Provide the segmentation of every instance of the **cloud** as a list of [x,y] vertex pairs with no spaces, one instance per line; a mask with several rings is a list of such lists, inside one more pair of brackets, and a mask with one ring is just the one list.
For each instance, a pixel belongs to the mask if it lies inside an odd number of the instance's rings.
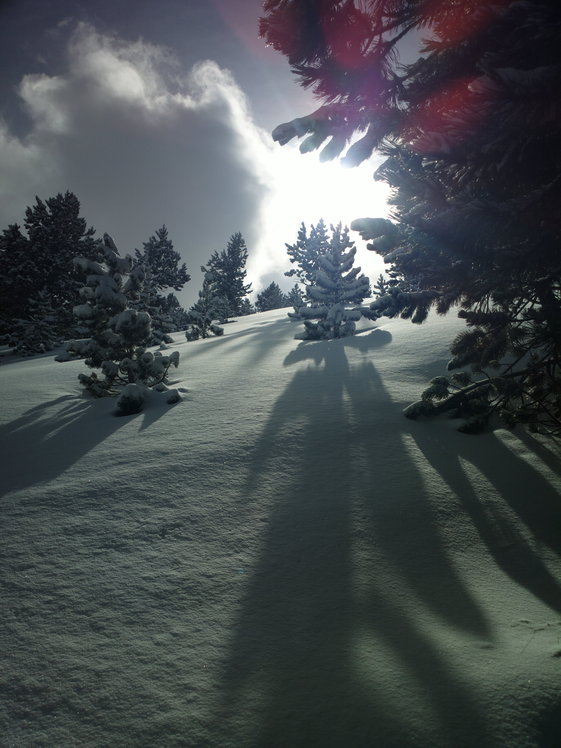
[[21,220],[24,208],[30,201],[25,202],[26,198],[31,197],[43,187],[45,179],[55,168],[48,154],[44,153],[40,147],[32,142],[25,143],[12,135],[4,124],[0,122],[0,213],[3,229],[10,223],[14,223]]
[[[245,97],[230,73],[211,61],[200,62],[185,74],[167,51],[142,41],[128,42],[118,37],[98,33],[92,26],[81,24],[69,38],[67,68],[60,76],[28,75],[22,79],[18,92],[31,122],[30,132],[20,139],[0,125],[0,171],[4,188],[0,218],[2,226],[22,219],[25,206],[33,202],[35,193],[44,198],[70,188],[81,199],[83,216],[101,232],[111,232],[122,252],[130,252],[165,222],[176,247],[195,273],[215,249],[222,249],[233,232],[241,230],[250,246],[259,234],[260,209],[268,190],[260,161],[267,148],[267,135],[253,124]],[[197,288],[189,288],[190,296],[196,296]]]
[[[328,220],[345,220],[371,212],[358,209],[354,215],[335,215],[339,205],[337,187],[342,178],[324,166],[304,169],[304,162],[291,145],[282,151],[253,120],[248,100],[230,73],[211,60],[201,61],[186,72],[168,50],[141,40],[131,42],[113,34],[103,34],[87,23],[63,29],[67,34],[67,68],[57,75],[26,75],[19,84],[19,96],[31,123],[28,134],[19,138],[0,121],[0,227],[22,220],[25,207],[33,203],[36,194],[44,198],[69,189],[80,198],[83,216],[100,232],[109,231],[123,253],[131,253],[164,223],[194,278],[179,296],[186,306],[195,301],[202,278],[198,271],[213,251],[224,248],[231,234],[240,230],[250,250],[249,273],[257,291],[272,279],[280,280],[287,265],[284,243],[294,241],[300,221],[316,222],[322,215]],[[333,203],[327,214],[321,210],[330,197]],[[372,170],[367,166],[369,185]]]

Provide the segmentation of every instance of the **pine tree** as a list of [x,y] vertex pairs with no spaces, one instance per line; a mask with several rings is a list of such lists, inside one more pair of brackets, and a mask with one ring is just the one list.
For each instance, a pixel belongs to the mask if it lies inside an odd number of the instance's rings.
[[294,308],[293,317],[294,319],[298,315],[301,308],[305,306],[305,299],[300,287],[297,283],[290,290],[287,295],[288,303]]
[[[166,356],[158,352],[154,354],[146,350],[151,338],[151,321],[149,313],[131,308],[130,303],[139,298],[144,277],[142,267],[134,264],[131,256],[121,257],[111,237],[106,233],[99,245],[99,254],[103,254],[103,262],[99,263],[83,257],[75,258],[74,263],[87,283],[80,290],[81,303],[74,307],[74,313],[89,338],[68,342],[66,356],[56,357],[59,361],[85,356],[85,364],[94,369],[101,369],[102,378],[95,373],[79,375],[79,380],[88,392],[95,397],[119,394],[117,402],[117,414],[135,413],[142,408],[149,387],[159,387],[164,389],[168,371],[171,366],[177,367],[179,359],[178,351]],[[171,390],[168,396],[168,402],[175,402],[179,397],[177,391]]]
[[[46,351],[62,339],[74,334],[74,321],[71,310],[77,298],[78,280],[71,259],[78,254],[95,260],[98,252],[93,236],[94,228],[88,228],[85,219],[80,217],[80,203],[74,194],[68,191],[43,201],[37,197],[35,205],[26,209],[24,226],[27,236],[23,234],[18,225],[12,225],[0,236],[0,332],[16,352],[29,353]],[[37,314],[41,308],[48,311],[48,325],[38,324]]]
[[390,284],[383,274],[379,274],[377,279],[373,286],[372,290],[374,295],[378,297],[387,295],[390,288]]
[[200,292],[198,300],[188,311],[188,326],[185,334],[188,341],[192,341],[202,338],[207,338],[213,335],[220,336],[225,331],[215,321],[228,316],[229,307],[227,306],[228,302],[222,297],[218,295],[219,287],[216,276],[213,272],[202,267],[201,269],[204,273],[203,285]]
[[240,304],[240,311],[239,316],[247,316],[255,313],[255,308],[247,297],[244,297]]
[[150,266],[137,261],[134,266],[139,268],[144,280],[140,291],[137,298],[130,302],[131,308],[141,311],[145,311],[149,313],[151,318],[151,338],[149,342],[150,346],[173,343],[173,340],[170,334],[173,329],[173,324],[167,310],[167,304],[166,297],[159,293]]
[[257,311],[261,312],[286,307],[290,303],[287,296],[283,293],[277,283],[273,282],[257,295],[256,304],[255,304]]
[[10,332],[3,336],[3,342],[13,348],[14,353],[23,356],[29,356],[47,352],[60,345],[62,341],[57,332],[57,314],[47,293],[43,290],[36,295],[26,299],[25,317],[11,318],[9,328]]
[[225,250],[213,252],[204,272],[212,272],[216,289],[216,295],[226,299],[230,308],[229,315],[240,315],[243,301],[247,294],[251,292],[251,284],[244,283],[247,274],[246,267],[248,252],[245,241],[240,232],[231,235]]
[[[442,314],[457,305],[468,327],[453,343],[450,369],[472,368],[433,382],[409,415],[445,411],[467,416],[466,431],[484,427],[495,412],[511,424],[522,421],[539,430],[561,433],[561,266],[558,259],[561,224],[554,219],[561,197],[561,103],[551,95],[561,81],[558,39],[561,32],[561,7],[543,0],[528,2],[413,2],[386,0],[357,9],[353,3],[299,3],[294,0],[267,0],[260,29],[270,43],[288,56],[293,69],[305,85],[311,85],[323,104],[315,113],[278,127],[273,135],[281,144],[306,134],[303,150],[323,147],[322,156],[329,158],[345,152],[343,160],[352,165],[368,158],[376,147],[388,158],[375,175],[392,186],[392,219],[362,219],[352,224],[390,266],[391,288],[374,302],[372,314],[399,315],[422,323],[431,308]],[[413,64],[400,67],[396,51],[400,39],[413,29],[424,29],[424,53]],[[361,138],[347,149],[351,135],[361,131]]]
[[[224,296],[215,295],[213,302],[213,310],[216,318],[221,324],[225,324],[231,322],[230,318],[232,315],[232,309],[229,300]],[[218,293],[218,289],[215,285],[215,293]]]
[[142,266],[144,273],[144,282],[142,294],[135,307],[149,312],[152,319],[152,345],[167,344],[174,342],[169,334],[173,331],[174,323],[169,314],[169,304],[162,292],[165,288],[173,288],[179,292],[190,279],[185,263],[180,264],[181,256],[173,247],[173,243],[169,238],[167,229],[164,224],[148,241],[143,243],[143,251],[135,250],[136,262]]
[[186,310],[181,305],[177,297],[174,293],[169,293],[165,298],[162,308],[167,317],[170,321],[172,331],[184,330],[188,324],[188,315]]
[[316,225],[311,224],[309,235],[306,225],[302,223],[298,232],[296,244],[285,244],[289,260],[296,266],[285,272],[285,276],[297,278],[304,290],[300,291],[297,283],[293,288],[298,290],[292,303],[294,311],[287,314],[293,320],[303,319],[306,315],[306,309],[310,300],[307,296],[307,288],[315,283],[315,274],[318,269],[318,259],[330,249],[330,238],[323,218],[321,218]]
[[151,274],[153,284],[158,291],[170,288],[179,291],[191,279],[185,263],[180,264],[181,256],[174,248],[173,243],[169,238],[167,229],[164,225],[143,244],[143,251],[135,250],[136,258]]
[[292,245],[285,243],[290,262],[296,265],[284,274],[289,277],[294,277],[304,286],[312,285],[314,281],[314,274],[317,269],[317,259],[329,249],[330,243],[325,221],[321,218],[316,225],[311,225],[309,236],[306,226],[302,223],[299,230],[296,243]]
[[57,310],[57,326],[62,334],[71,333],[73,328],[72,308],[76,299],[79,282],[72,266],[72,260],[77,254],[94,260],[99,257],[94,235],[94,228],[88,228],[85,219],[80,217],[80,203],[74,194],[68,191],[64,195],[60,193],[44,202],[37,197],[35,205],[26,209],[24,225],[29,239],[29,256],[34,266],[33,285],[36,292],[43,291],[49,298],[52,308]]
[[35,289],[35,267],[30,258],[29,247],[29,240],[21,231],[19,225],[14,224],[3,230],[0,240],[0,333],[4,335],[11,333],[12,320],[25,318],[27,308],[27,301],[32,295]]
[[363,312],[356,305],[361,303],[370,293],[370,285],[367,277],[361,273],[360,267],[353,267],[356,253],[354,243],[350,241],[348,229],[339,223],[336,227],[331,226],[331,236],[328,249],[316,258],[316,269],[311,275],[313,282],[307,289],[307,295],[312,303],[310,307],[299,311],[304,318],[305,331],[297,335],[296,339],[327,339],[344,337],[355,333],[355,322],[361,318]]

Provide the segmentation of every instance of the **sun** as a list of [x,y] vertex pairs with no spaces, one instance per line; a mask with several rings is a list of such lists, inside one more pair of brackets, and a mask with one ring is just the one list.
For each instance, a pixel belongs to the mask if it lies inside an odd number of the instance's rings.
[[[265,233],[260,242],[262,248],[268,247],[268,261],[274,260],[278,268],[286,261],[285,243],[293,243],[296,239],[299,227],[303,221],[308,228],[323,218],[327,226],[341,222],[348,227],[354,219],[361,217],[388,217],[387,199],[389,190],[386,184],[373,180],[373,174],[381,160],[373,158],[354,168],[345,168],[337,161],[321,163],[317,153],[301,154],[297,145],[290,144],[282,147],[277,146],[272,155],[267,183],[268,195],[265,205]],[[377,275],[383,271],[383,261],[379,256],[366,249],[358,234],[351,232],[351,238],[357,246],[357,258],[364,272]]]
[[337,161],[321,163],[317,153],[301,154],[296,147],[284,146],[275,161],[274,188],[274,205],[285,217],[294,216],[298,226],[302,221],[315,223],[322,217],[327,224],[342,222],[347,225],[355,218],[364,216],[383,217],[387,215],[387,186],[373,179],[373,173],[380,161],[368,160],[356,168],[345,168]]

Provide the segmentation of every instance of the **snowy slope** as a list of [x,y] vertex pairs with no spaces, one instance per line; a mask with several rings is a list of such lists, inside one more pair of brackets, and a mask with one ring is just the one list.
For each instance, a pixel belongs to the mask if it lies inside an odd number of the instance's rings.
[[154,400],[142,414],[122,419],[110,415],[114,402],[83,399],[76,377],[86,367],[80,362],[57,364],[50,355],[0,366],[2,475],[0,745],[16,748],[240,747],[525,748],[559,745],[561,664],[560,460],[553,444],[516,431],[466,437],[450,421],[410,422],[400,413],[418,395],[430,377],[443,373],[447,345],[459,321],[434,318],[420,328],[400,320],[384,321],[347,340],[301,343],[292,338],[299,327],[278,309],[229,324],[223,337],[172,346],[182,353],[176,386],[187,388],[183,401],[171,407]]

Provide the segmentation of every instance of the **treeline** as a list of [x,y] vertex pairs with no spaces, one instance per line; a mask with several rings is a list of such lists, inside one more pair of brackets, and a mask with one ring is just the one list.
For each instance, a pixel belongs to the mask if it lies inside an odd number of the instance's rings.
[[[52,350],[64,341],[84,335],[83,325],[73,312],[80,303],[81,276],[74,260],[80,258],[97,263],[105,263],[103,240],[96,239],[94,230],[80,214],[80,204],[76,195],[68,191],[45,200],[37,197],[35,204],[26,208],[23,226],[12,224],[0,234],[0,342],[9,346],[19,355],[30,355]],[[252,287],[245,283],[247,250],[243,237],[238,233],[232,236],[224,250],[213,252],[206,267],[202,268],[205,277],[198,302],[187,311],[182,307],[176,294],[191,278],[164,225],[144,242],[142,250],[135,249],[130,266],[141,270],[142,282],[135,297],[128,300],[130,308],[147,312],[150,317],[150,345],[171,342],[170,332],[189,329],[191,338],[206,334],[205,319],[209,316],[224,322],[230,317],[248,314],[254,311],[247,295]]]
[[[78,257],[97,263],[105,263],[103,240],[96,239],[94,230],[80,214],[80,202],[74,193],[68,191],[45,200],[36,197],[35,204],[26,208],[23,228],[13,223],[0,234],[0,341],[19,355],[32,355],[52,350],[63,342],[81,337],[87,332],[74,310],[80,303],[80,274],[74,261]],[[305,227],[301,228],[296,246],[287,245],[288,259],[302,261],[304,270],[289,270],[286,275],[299,281],[287,293],[274,281],[256,295],[255,306],[250,302],[251,284],[245,283],[248,250],[243,236],[238,232],[231,236],[225,249],[213,252],[206,265],[201,267],[203,281],[197,302],[188,310],[182,307],[176,294],[192,279],[164,225],[145,241],[141,250],[135,248],[131,267],[141,269],[142,282],[135,297],[128,300],[129,308],[147,312],[150,317],[150,346],[173,342],[169,333],[185,329],[188,341],[223,333],[222,327],[230,318],[285,307],[303,308],[309,299],[304,288],[312,282],[310,272],[306,277],[304,272],[328,246],[325,223],[321,220],[316,227],[312,226],[310,237],[312,257],[305,261],[306,247]]]

